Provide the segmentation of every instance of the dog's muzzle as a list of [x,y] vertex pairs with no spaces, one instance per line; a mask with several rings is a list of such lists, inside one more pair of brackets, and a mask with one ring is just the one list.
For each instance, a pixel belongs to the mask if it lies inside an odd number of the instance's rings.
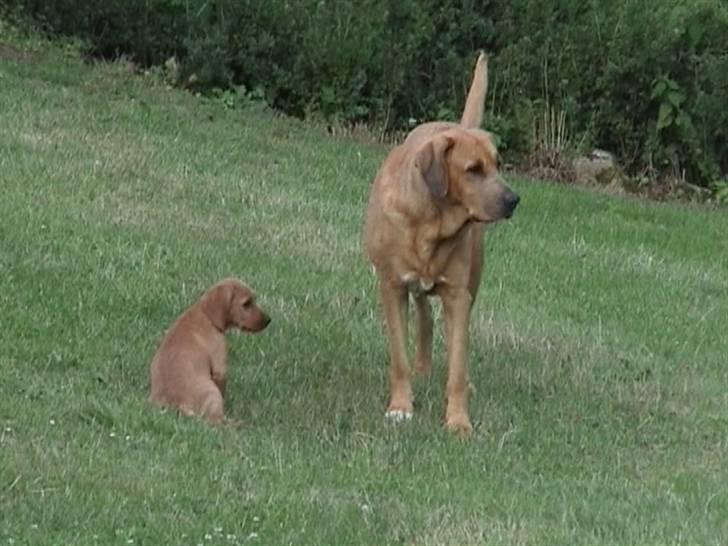
[[505,195],[503,201],[503,214],[505,218],[510,218],[512,215],[520,200],[520,197],[515,193],[509,190]]

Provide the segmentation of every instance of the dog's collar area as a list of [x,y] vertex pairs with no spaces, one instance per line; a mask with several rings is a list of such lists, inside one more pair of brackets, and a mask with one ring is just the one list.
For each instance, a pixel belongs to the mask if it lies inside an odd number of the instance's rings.
[[409,292],[416,296],[431,294],[438,284],[446,282],[446,280],[443,276],[436,280],[432,279],[419,278],[415,273],[408,273],[403,275],[401,280]]
[[435,284],[433,281],[426,281],[420,280],[419,282],[415,281],[407,284],[408,291],[414,295],[417,296],[429,294],[434,288]]

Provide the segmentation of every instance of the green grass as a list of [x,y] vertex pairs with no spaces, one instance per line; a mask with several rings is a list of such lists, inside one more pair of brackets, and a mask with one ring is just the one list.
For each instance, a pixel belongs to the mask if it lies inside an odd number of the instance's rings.
[[[523,199],[515,218],[492,229],[487,242],[486,275],[473,313],[470,364],[477,393],[470,404],[476,434],[461,443],[442,430],[443,348],[438,336],[433,377],[415,382],[416,414],[411,423],[393,427],[384,422],[387,356],[372,274],[361,253],[359,239],[368,186],[386,150],[329,137],[314,128],[257,110],[226,110],[223,103],[164,88],[155,77],[134,76],[121,64],[85,66],[67,49],[12,36],[16,47],[37,46],[32,58],[0,61],[0,394],[0,544],[85,544],[725,544],[728,539],[728,376],[726,340],[728,322],[728,217],[717,211],[617,198],[557,185],[511,179]],[[229,336],[231,373],[227,413],[245,425],[215,429],[147,406],[147,365],[166,326],[212,282],[229,275],[239,276],[255,289],[274,322],[262,336]]]

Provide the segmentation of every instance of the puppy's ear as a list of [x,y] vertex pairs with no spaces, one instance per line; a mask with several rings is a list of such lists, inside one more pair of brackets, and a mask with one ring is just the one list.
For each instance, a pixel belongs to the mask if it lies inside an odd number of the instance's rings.
[[206,292],[202,298],[202,311],[219,331],[224,331],[227,329],[229,322],[229,313],[233,295],[233,285],[223,282],[215,285]]
[[454,143],[451,137],[444,135],[438,135],[423,146],[415,155],[415,165],[421,174],[431,194],[438,199],[444,198],[447,194],[449,185],[447,170],[447,162],[446,155]]

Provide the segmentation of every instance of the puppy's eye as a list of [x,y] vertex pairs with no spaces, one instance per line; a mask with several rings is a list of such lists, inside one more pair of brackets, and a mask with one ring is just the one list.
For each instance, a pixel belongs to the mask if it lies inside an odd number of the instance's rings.
[[242,303],[242,307],[245,309],[249,309],[252,305],[252,301],[250,300],[246,300]]

